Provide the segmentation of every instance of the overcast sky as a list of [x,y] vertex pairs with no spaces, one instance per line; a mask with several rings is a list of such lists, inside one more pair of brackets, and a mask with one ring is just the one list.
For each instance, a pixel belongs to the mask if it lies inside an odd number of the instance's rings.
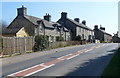
[[30,15],[35,16],[40,18],[44,18],[42,17],[47,13],[49,13],[52,17],[52,21],[57,21],[61,16],[61,12],[67,12],[68,14],[68,18],[74,19],[75,18],[80,18],[80,22],[82,22],[82,20],[86,20],[87,24],[86,22],[87,26],[88,26],[93,29],[94,27],[94,25],[100,25],[100,24],[104,27],[106,28],[106,32],[107,32],[113,35],[114,32],[115,34],[118,30],[118,2],[2,2],[2,20],[6,21],[6,23],[10,24],[16,16],[17,14],[17,8],[20,8],[23,4],[27,9],[27,14]]

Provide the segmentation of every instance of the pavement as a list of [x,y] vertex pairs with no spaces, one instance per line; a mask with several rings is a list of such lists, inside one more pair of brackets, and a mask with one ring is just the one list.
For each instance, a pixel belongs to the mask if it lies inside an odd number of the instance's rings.
[[[117,44],[111,43],[107,43],[105,44],[96,44],[82,45],[70,46],[72,47],[59,48],[44,52],[39,52],[22,55],[20,55],[19,59],[17,56],[6,58],[2,58],[8,62],[6,64],[6,61],[2,67],[3,68],[2,75],[5,76],[100,76],[103,71],[116,51],[116,49],[118,46]],[[28,56],[25,56],[26,55]],[[10,61],[11,60],[13,61]],[[9,62],[11,63],[8,63]]]

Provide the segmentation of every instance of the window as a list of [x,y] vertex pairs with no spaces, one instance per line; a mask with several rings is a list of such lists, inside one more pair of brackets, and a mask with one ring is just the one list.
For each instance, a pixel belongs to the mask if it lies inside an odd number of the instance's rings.
[[43,30],[43,27],[40,23],[39,30],[42,34]]
[[60,31],[61,33],[62,35],[63,33],[63,29],[62,27]]
[[58,34],[58,30],[56,26],[55,28],[56,30],[56,34]]
[[51,36],[50,34],[50,42],[53,42],[54,40],[54,36]]
[[84,34],[82,34],[82,39],[84,39]]
[[81,31],[83,34],[83,29],[81,27]]
[[35,35],[38,35],[39,34],[38,29],[39,28],[35,28]]
[[81,32],[81,28],[79,28],[79,32]]
[[83,28],[83,32],[84,34],[84,30]]

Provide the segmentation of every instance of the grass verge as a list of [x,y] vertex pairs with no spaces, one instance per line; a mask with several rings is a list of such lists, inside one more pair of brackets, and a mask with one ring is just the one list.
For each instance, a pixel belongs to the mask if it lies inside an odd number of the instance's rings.
[[111,60],[107,67],[106,67],[104,71],[101,75],[101,77],[108,76],[116,76],[120,78],[120,48],[119,48]]

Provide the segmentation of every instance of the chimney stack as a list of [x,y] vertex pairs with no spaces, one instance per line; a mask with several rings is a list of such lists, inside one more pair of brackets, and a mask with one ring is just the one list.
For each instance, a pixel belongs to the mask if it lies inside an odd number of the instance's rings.
[[61,19],[66,19],[67,17],[67,12],[62,12],[61,15]]
[[98,29],[98,25],[96,25],[95,24],[94,29]]
[[50,15],[46,13],[45,17],[44,15],[44,20],[51,21],[51,15]]
[[22,5],[22,7],[21,8],[17,8],[17,11],[18,15],[25,16],[23,15],[27,15],[27,8]]

